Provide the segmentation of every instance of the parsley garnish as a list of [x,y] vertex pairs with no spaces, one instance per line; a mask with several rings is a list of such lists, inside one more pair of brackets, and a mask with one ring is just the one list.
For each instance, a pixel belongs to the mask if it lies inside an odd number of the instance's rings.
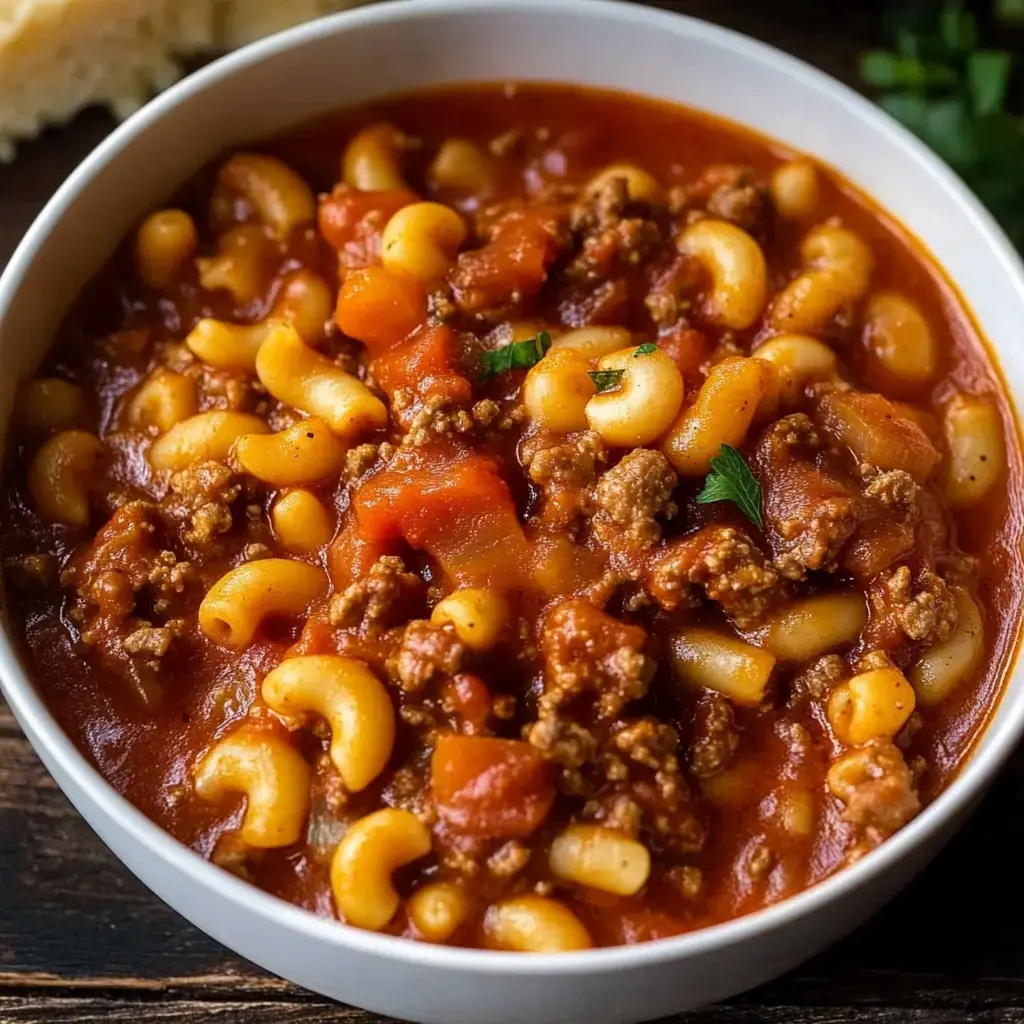
[[634,358],[644,355],[650,354],[656,351],[658,347],[655,343],[644,343],[637,348],[634,354]]
[[722,444],[721,454],[711,459],[712,472],[708,474],[704,487],[696,499],[698,503],[710,503],[718,501],[731,501],[752,521],[763,530],[762,507],[762,488],[741,455],[732,446]]
[[512,369],[527,369],[538,363],[551,346],[551,339],[547,332],[541,331],[536,337],[520,342],[511,343],[494,350],[482,352],[480,357],[483,365],[481,380],[485,382]]
[[[979,37],[994,24],[988,19],[977,20],[961,0],[947,0],[941,5],[906,4],[893,6],[889,27],[893,41],[892,50],[871,50],[861,55],[859,72],[864,83],[878,91],[877,103],[916,134],[958,172],[988,206],[1018,247],[1024,248],[1024,177],[1019,169],[1024,165],[1024,123],[1018,115],[1020,94],[1014,90],[1014,57],[1006,50],[985,46]],[[1024,0],[995,0],[992,7],[996,24],[1012,25],[1024,23]]]
[[619,385],[626,370],[620,369],[588,371],[588,375],[595,384],[598,394],[614,389]]

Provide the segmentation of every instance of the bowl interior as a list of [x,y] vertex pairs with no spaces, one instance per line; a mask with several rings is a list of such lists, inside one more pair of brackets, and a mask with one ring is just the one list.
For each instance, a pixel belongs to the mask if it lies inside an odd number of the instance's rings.
[[[365,9],[299,28],[220,61],[148,105],[76,171],[27,236],[0,283],[0,437],[1,443],[16,383],[34,371],[65,308],[140,214],[163,200],[185,178],[218,152],[373,97],[433,85],[506,79],[573,82],[627,90],[698,107],[746,125],[836,167],[918,237],[957,284],[998,356],[1011,395],[1024,396],[1024,350],[1017,341],[1024,302],[1024,278],[1015,252],[975,199],[926,149],[865,100],[805,65],[759,44],[705,24],[632,6],[583,0],[418,0]],[[973,789],[989,777],[1015,741],[1024,713],[1024,679],[1015,675],[1007,693],[975,756]],[[925,834],[940,805],[952,812],[967,801],[949,793],[866,863],[824,886],[852,885]],[[0,661],[6,661],[5,681],[17,710],[33,712],[54,758],[70,758],[55,727],[14,668],[5,639],[0,636]],[[788,902],[807,909],[826,896],[806,894]]]

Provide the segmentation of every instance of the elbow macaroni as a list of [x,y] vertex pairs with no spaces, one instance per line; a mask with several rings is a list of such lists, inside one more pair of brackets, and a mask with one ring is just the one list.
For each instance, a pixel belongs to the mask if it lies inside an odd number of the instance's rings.
[[863,335],[869,358],[874,367],[898,385],[917,386],[929,383],[936,375],[938,368],[938,351],[936,342],[928,322],[917,305],[898,293],[882,292],[872,296],[865,305]]
[[921,707],[933,707],[943,700],[979,666],[984,654],[984,624],[977,604],[966,590],[959,589],[955,592],[958,615],[957,627],[946,640],[927,649],[910,670],[909,679]]
[[226,290],[235,302],[242,305],[249,305],[261,294],[269,279],[269,262],[274,254],[274,246],[264,229],[255,224],[241,224],[226,231],[219,237],[216,254],[210,257],[196,257],[194,261],[201,287],[207,291]]
[[278,558],[267,558],[243,564],[228,571],[208,591],[198,610],[199,625],[204,634],[221,646],[238,648],[250,645],[262,620],[272,616],[297,616],[306,612],[311,604],[327,592],[327,579],[321,569],[307,563]]
[[886,667],[858,674],[846,682],[839,684],[830,695],[827,707],[827,717],[834,732],[841,742],[857,746],[876,738],[891,739],[903,726],[914,710],[915,704],[914,690],[900,671],[894,667]]
[[314,220],[316,216],[316,204],[313,194],[305,181],[282,161],[275,157],[252,153],[239,153],[232,156],[220,169],[218,181],[246,199],[261,220],[278,240],[285,240],[293,229]]
[[195,769],[195,787],[199,796],[208,802],[216,802],[230,794],[243,794],[246,799],[246,809],[240,832],[242,841],[252,848],[275,848],[293,845],[301,838],[310,800],[311,770],[301,755],[286,738],[269,731],[255,729],[244,725],[216,743]]
[[466,139],[452,138],[442,144],[430,165],[427,173],[428,179],[434,188],[446,188],[478,194],[491,190],[495,184],[496,170],[490,158],[474,143]]
[[727,221],[705,219],[693,223],[681,233],[677,241],[678,250],[701,265],[708,274],[711,284],[705,303],[705,317],[728,329],[741,330],[751,326],[762,314],[767,299],[768,279],[767,265],[761,247],[747,232]]
[[273,397],[312,416],[324,419],[335,433],[344,438],[354,437],[363,431],[386,427],[388,416],[386,407],[361,381],[306,345],[291,326],[281,323],[270,332],[257,353],[256,372],[262,384]]
[[692,627],[676,632],[671,643],[671,663],[677,675],[689,684],[717,691],[739,705],[754,707],[762,702],[776,662],[775,656],[738,638],[715,630],[698,627]]
[[164,209],[150,214],[142,223],[137,232],[135,244],[135,264],[140,277],[146,285],[157,290],[165,289],[184,265],[191,259],[198,245],[198,233],[192,218],[187,212],[175,209]]
[[251,373],[255,370],[256,356],[264,340],[276,326],[275,322],[267,321],[249,325],[237,325],[210,318],[204,318],[199,320],[186,337],[185,343],[192,353],[208,365],[220,369]]
[[812,163],[804,159],[790,160],[777,168],[770,179],[769,190],[775,210],[784,220],[795,221],[810,217],[814,212],[820,199],[820,187],[818,171]]
[[407,912],[416,936],[431,942],[442,943],[450,940],[468,918],[472,909],[472,899],[464,887],[448,882],[430,882],[417,889],[407,903]]
[[523,406],[529,420],[543,429],[563,434],[588,428],[586,405],[596,393],[595,385],[588,373],[586,361],[570,349],[552,349],[527,372],[522,389]]
[[764,646],[782,661],[806,661],[839,647],[854,643],[867,621],[867,611],[862,594],[852,592],[818,595],[793,602],[772,615],[764,636]]
[[628,199],[632,201],[661,202],[664,198],[664,191],[656,179],[649,173],[636,165],[628,163],[616,163],[607,166],[592,177],[585,185],[583,191],[586,198],[593,199],[611,182],[617,179],[625,180]]
[[963,510],[979,505],[1003,474],[1007,463],[1002,417],[991,399],[957,392],[944,409],[943,427],[949,454],[944,480],[946,499],[954,509]]
[[458,213],[446,205],[432,202],[419,202],[405,206],[393,214],[384,227],[381,237],[381,261],[385,269],[393,273],[406,275],[427,284],[438,281],[444,277],[466,235],[466,227]]
[[395,734],[395,715],[391,700],[383,684],[363,662],[335,655],[310,655],[286,659],[264,678],[261,691],[263,699],[270,708],[288,720],[301,722],[310,712],[327,720],[331,730],[330,756],[348,792],[360,792],[383,771],[391,755]]
[[634,896],[646,883],[650,873],[651,859],[648,850],[637,840],[629,838],[616,830],[592,824],[571,824],[552,840],[549,853],[549,865],[554,875],[561,880],[621,896]]
[[344,465],[347,447],[333,432],[327,422],[319,417],[311,417],[270,435],[265,431],[240,436],[234,444],[233,458],[241,468],[252,476],[277,488],[301,487],[337,476]]
[[335,525],[323,503],[310,491],[300,488],[289,490],[276,499],[271,509],[271,522],[276,536],[284,549],[290,553],[302,555],[313,554],[328,544],[334,535]]
[[405,142],[405,136],[390,123],[378,123],[365,128],[352,139],[345,151],[342,163],[342,172],[345,184],[364,191],[401,189],[405,187],[399,164],[399,156]]
[[155,428],[158,433],[165,434],[178,424],[197,414],[198,406],[198,389],[194,379],[166,369],[158,368],[151,373],[141,385],[129,402],[127,411],[129,425],[138,428]]
[[508,602],[504,596],[495,590],[479,588],[466,588],[455,592],[442,600],[434,607],[430,621],[438,625],[451,624],[459,640],[473,651],[484,651],[490,649],[497,643],[508,624],[511,614]]
[[328,283],[318,274],[311,270],[303,268],[288,274],[282,281],[267,317],[268,320],[276,319],[288,321],[306,343],[314,346],[323,340],[329,322],[333,317],[335,301]]
[[488,908],[484,921],[484,931],[488,944],[493,948],[525,952],[545,953],[578,951],[592,948],[593,943],[586,929],[577,917],[562,902],[532,893],[504,900]]
[[336,905],[344,921],[355,926],[376,931],[385,927],[398,910],[400,898],[392,883],[392,875],[399,868],[428,854],[431,848],[430,833],[415,815],[408,811],[388,808],[374,812],[352,824],[335,850],[331,866],[331,882]]
[[618,447],[632,447],[650,443],[663,434],[678,416],[684,398],[683,377],[672,360],[661,348],[642,355],[633,347],[602,357],[597,364],[600,370],[624,370],[619,384],[615,389],[594,395],[586,404],[585,411],[588,424],[607,444]]
[[[569,331],[554,338],[548,356],[560,350],[567,350],[588,361],[601,358],[633,344],[632,333],[624,327],[606,326],[588,326]],[[541,328],[537,325],[529,324],[530,331],[517,337],[513,331],[512,341],[520,341],[535,336]]]
[[178,472],[202,461],[226,461],[237,439],[246,434],[266,433],[269,429],[263,420],[251,414],[216,410],[196,414],[174,425],[154,442],[149,451],[149,463],[158,471]]
[[718,455],[724,443],[737,448],[742,443],[752,422],[770,410],[777,402],[779,391],[779,377],[774,365],[760,358],[729,357],[711,369],[693,404],[685,409],[662,443],[660,448],[681,476],[704,476],[710,471],[712,458]]
[[105,454],[104,444],[94,434],[79,430],[66,430],[56,434],[45,441],[32,458],[29,465],[27,482],[29,494],[38,513],[45,519],[74,526],[86,526],[89,521],[89,498],[90,488]]
[[779,376],[780,399],[784,405],[791,406],[800,401],[807,385],[814,382],[838,379],[838,361],[832,349],[816,339],[805,335],[783,334],[771,338],[753,351],[753,357],[771,363],[775,368]]
[[774,327],[781,331],[815,335],[821,332],[841,308],[860,299],[867,289],[874,262],[870,249],[854,232],[842,227],[827,225],[814,228],[803,241],[800,252],[804,270],[777,296],[771,311],[771,321]]

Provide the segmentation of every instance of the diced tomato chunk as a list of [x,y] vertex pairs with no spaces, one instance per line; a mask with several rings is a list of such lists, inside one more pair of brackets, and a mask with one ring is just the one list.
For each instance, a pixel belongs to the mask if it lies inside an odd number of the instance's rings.
[[319,619],[309,618],[306,623],[298,639],[288,651],[288,657],[334,653],[336,649],[334,629],[328,622]]
[[399,388],[409,390],[420,398],[439,397],[453,403],[468,402],[472,397],[472,385],[455,367],[456,337],[453,329],[445,325],[426,325],[405,341],[378,358],[373,365],[374,377],[386,393],[392,396]]
[[367,574],[376,561],[382,556],[395,553],[396,546],[394,540],[383,537],[367,537],[360,530],[359,525],[351,515],[328,549],[328,572],[334,588],[339,591],[344,589]]
[[496,464],[489,458],[425,448],[406,467],[386,470],[367,481],[354,496],[353,507],[362,535],[369,539],[387,541],[402,538],[413,547],[435,556],[450,579],[464,586],[502,586],[506,588],[524,584],[529,571],[529,552],[507,484],[500,476]]
[[880,394],[834,391],[823,395],[818,404],[817,417],[819,426],[836,444],[848,446],[861,461],[883,470],[904,470],[920,482],[924,482],[939,462],[940,455],[918,424],[900,415],[889,400]]
[[508,215],[496,226],[489,243],[481,248],[460,253],[450,280],[459,304],[467,313],[488,307],[506,305],[513,293],[528,296],[536,295],[546,280],[548,268],[557,255],[560,247],[553,234],[555,229],[550,217],[544,214],[516,212]]
[[487,720],[491,712],[491,694],[486,685],[478,676],[463,672],[446,681],[443,687],[443,701],[446,708],[450,708],[458,718],[463,731],[469,734],[477,734],[485,731]]
[[370,351],[370,355],[378,355],[403,342],[427,317],[427,295],[419,281],[401,274],[394,274],[382,267],[365,267],[347,275],[338,295],[338,303],[334,311],[334,321],[348,336],[362,342]]
[[658,336],[657,343],[669,356],[684,375],[696,373],[700,365],[707,355],[710,347],[706,335],[699,331],[685,327],[676,327]]
[[339,252],[339,261],[343,269],[348,269],[373,265],[380,262],[380,238],[384,227],[392,215],[403,207],[417,201],[418,197],[408,190],[362,191],[340,185],[320,201],[318,213],[318,226],[321,234],[329,244]]
[[521,838],[529,835],[544,821],[555,800],[555,783],[550,764],[525,741],[449,734],[438,738],[431,758],[432,791],[440,817],[451,831],[466,835],[495,838]]

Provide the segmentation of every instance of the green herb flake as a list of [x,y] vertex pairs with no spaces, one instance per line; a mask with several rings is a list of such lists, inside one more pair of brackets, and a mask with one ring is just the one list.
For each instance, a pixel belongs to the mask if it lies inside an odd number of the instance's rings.
[[481,381],[486,382],[512,369],[528,369],[540,361],[551,346],[551,339],[547,332],[541,331],[536,337],[519,342],[510,343],[494,350],[482,352],[480,357],[482,365]]
[[1001,111],[1004,104],[1012,63],[1011,55],[1007,51],[987,50],[980,50],[969,55],[966,67],[968,90],[975,116],[982,117]]
[[615,370],[616,369],[608,370],[588,371],[589,376],[595,385],[598,394],[615,389],[620,384],[625,371],[621,369]]
[[704,487],[696,499],[698,503],[705,504],[720,501],[731,501],[759,528],[763,529],[762,506],[762,490],[760,484],[738,451],[731,446],[723,444],[719,455],[711,459],[712,470],[706,478]]
[[916,58],[903,57],[887,51],[871,50],[862,54],[860,60],[860,74],[865,83],[880,88],[892,88],[899,87],[917,89],[928,87],[954,85],[957,80],[955,72],[943,64],[929,63]]
[[996,0],[995,5],[995,14],[997,19],[1006,23],[1013,25],[1018,25],[1024,23],[1024,0]]
[[659,348],[655,343],[644,343],[637,348],[634,354],[634,358],[644,355],[650,354],[654,352]]
[[939,33],[942,41],[951,51],[968,52],[977,46],[977,24],[972,13],[962,11],[961,0],[947,0],[939,16]]

